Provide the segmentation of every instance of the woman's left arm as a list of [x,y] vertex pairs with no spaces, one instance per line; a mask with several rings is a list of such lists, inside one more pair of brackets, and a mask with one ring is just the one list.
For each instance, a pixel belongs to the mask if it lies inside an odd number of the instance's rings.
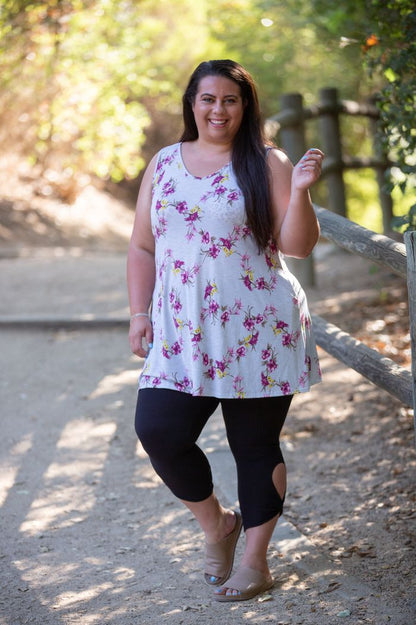
[[286,155],[280,150],[271,150],[268,156],[268,163],[270,170],[273,219],[274,224],[273,233],[280,251],[285,255],[300,258],[306,258],[312,251],[319,238],[320,228],[310,199],[309,188],[320,178],[323,153],[317,149],[309,149],[296,166],[294,167]]

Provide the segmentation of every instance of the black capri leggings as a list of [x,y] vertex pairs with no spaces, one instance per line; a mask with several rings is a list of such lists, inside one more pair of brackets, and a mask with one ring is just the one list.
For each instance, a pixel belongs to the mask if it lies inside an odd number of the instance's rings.
[[138,395],[135,424],[137,434],[156,472],[177,498],[187,501],[196,502],[207,498],[214,492],[211,469],[207,458],[196,442],[209,418],[221,403],[228,441],[237,466],[238,490],[239,501],[245,529],[263,524],[282,512],[284,497],[280,497],[273,483],[272,474],[277,465],[284,462],[279,443],[279,437],[293,396],[247,399],[219,399],[212,397],[196,397],[186,393],[165,389],[141,389]]

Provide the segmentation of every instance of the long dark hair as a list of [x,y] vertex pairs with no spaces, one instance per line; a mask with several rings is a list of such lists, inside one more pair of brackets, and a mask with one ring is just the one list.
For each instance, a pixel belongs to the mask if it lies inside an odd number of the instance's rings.
[[266,160],[266,144],[272,145],[265,140],[256,86],[253,79],[247,70],[237,63],[231,60],[211,60],[200,64],[193,73],[183,96],[183,113],[184,129],[180,141],[195,141],[198,137],[198,132],[192,108],[194,103],[200,81],[207,76],[217,75],[230,79],[239,85],[244,106],[245,106],[241,125],[234,139],[232,154],[232,165],[240,187],[244,196],[247,222],[260,250],[265,250],[272,236],[272,221],[270,185]]

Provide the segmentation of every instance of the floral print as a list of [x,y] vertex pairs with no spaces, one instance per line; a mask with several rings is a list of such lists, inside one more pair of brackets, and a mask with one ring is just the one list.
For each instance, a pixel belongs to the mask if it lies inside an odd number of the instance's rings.
[[155,246],[156,277],[152,310],[154,341],[140,378],[140,387],[163,387],[193,394],[229,398],[267,397],[307,391],[313,383],[320,382],[320,371],[305,294],[296,279],[288,270],[274,242],[260,255],[246,221],[243,196],[230,164],[211,175],[199,178],[191,175],[186,169],[181,156],[181,143],[163,149],[159,154],[153,181],[151,215]]

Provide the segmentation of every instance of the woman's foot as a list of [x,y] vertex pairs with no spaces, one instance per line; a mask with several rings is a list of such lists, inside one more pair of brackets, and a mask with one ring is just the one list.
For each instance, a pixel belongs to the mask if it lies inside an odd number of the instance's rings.
[[240,513],[236,511],[225,515],[223,520],[222,529],[219,527],[208,535],[206,535],[205,550],[205,580],[208,585],[219,585],[224,583],[231,575],[234,559],[235,550],[242,527],[242,521]]
[[221,602],[243,601],[251,599],[271,588],[274,583],[270,573],[264,574],[260,571],[247,566],[242,565],[233,576],[229,578],[227,584],[216,590],[214,594],[214,599]]

